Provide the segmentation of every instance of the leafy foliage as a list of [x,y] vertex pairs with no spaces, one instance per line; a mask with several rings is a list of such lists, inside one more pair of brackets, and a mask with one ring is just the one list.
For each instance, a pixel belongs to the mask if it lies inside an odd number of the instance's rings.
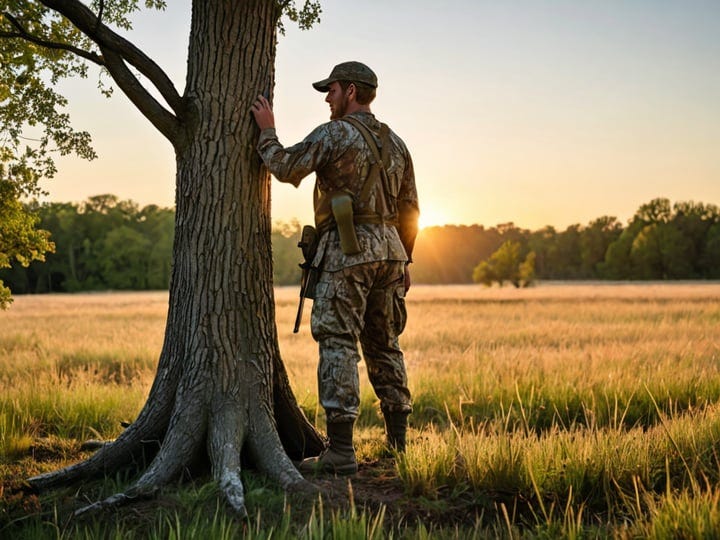
[[64,155],[74,153],[85,159],[92,159],[96,156],[90,145],[90,136],[87,132],[74,130],[66,111],[67,99],[54,90],[60,79],[75,77],[87,78],[87,60],[64,48],[43,46],[52,43],[83,50],[91,44],[68,20],[39,3],[26,0],[12,0],[0,20],[0,132],[2,136],[3,161],[13,168],[26,171],[31,180],[29,187],[35,188],[38,178],[54,176],[56,169],[52,156],[55,152]]
[[[322,11],[320,2],[309,0],[305,0],[302,8],[298,9],[293,0],[280,0],[279,6],[288,19],[296,23],[301,30],[306,30],[311,28],[313,24],[320,21],[320,15]],[[281,18],[278,22],[278,27],[281,34],[285,34],[284,26]]]
[[521,255],[522,248],[519,242],[510,240],[503,243],[497,251],[486,261],[481,262],[473,271],[473,281],[489,286],[496,282],[502,287],[505,281],[511,282],[515,287],[528,286],[532,283],[535,272],[535,252],[529,252],[523,261]]
[[[23,184],[13,180],[13,175],[7,173],[8,169],[0,164],[0,269],[10,267],[14,261],[26,268],[34,260],[43,261],[46,252],[54,251],[54,245],[49,239],[50,234],[46,231],[36,227],[39,219],[33,208],[22,204],[19,199],[23,194]],[[6,309],[11,301],[10,290],[0,278],[0,309]]]

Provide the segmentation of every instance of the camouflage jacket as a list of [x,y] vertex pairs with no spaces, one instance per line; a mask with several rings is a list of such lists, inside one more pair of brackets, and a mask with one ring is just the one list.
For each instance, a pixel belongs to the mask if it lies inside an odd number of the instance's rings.
[[[327,218],[320,203],[326,193],[343,191],[358,195],[371,171],[371,150],[357,129],[346,121],[336,120],[321,125],[314,130],[299,144],[285,148],[281,145],[274,129],[263,130],[258,144],[258,151],[269,170],[278,180],[298,186],[303,178],[315,171],[316,175],[314,198],[316,225]],[[330,271],[361,263],[382,260],[410,260],[417,232],[418,200],[411,157],[403,141],[391,130],[390,137],[392,146],[389,163],[384,164],[391,182],[398,187],[397,197],[392,197],[382,192],[383,186],[378,182],[365,201],[354,200],[354,213],[380,212],[386,217],[393,217],[398,226],[387,224],[360,224],[355,228],[362,251],[356,255],[345,256],[340,250],[336,230],[331,230],[321,238],[316,262],[326,254],[323,267]],[[378,143],[380,124],[371,113],[359,112],[352,115],[369,128]]]

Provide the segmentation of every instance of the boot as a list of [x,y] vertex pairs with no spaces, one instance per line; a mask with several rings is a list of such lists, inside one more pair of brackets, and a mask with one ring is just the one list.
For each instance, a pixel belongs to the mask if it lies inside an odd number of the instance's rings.
[[318,456],[303,460],[298,467],[300,472],[306,474],[329,473],[341,475],[349,475],[354,474],[358,471],[357,463],[352,441],[353,435],[353,421],[333,423],[327,423],[327,431],[330,443],[328,448]]
[[387,437],[387,443],[390,450],[394,450],[400,453],[404,452],[406,447],[406,436],[409,412],[401,412],[383,411],[383,415],[385,420],[385,425]]

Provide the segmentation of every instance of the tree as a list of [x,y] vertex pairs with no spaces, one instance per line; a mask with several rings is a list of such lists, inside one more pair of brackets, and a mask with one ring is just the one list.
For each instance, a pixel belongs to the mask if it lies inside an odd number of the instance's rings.
[[673,279],[693,277],[692,272],[691,255],[693,247],[691,241],[686,237],[671,223],[664,223],[660,222],[645,226],[636,237],[632,244],[630,254],[637,276],[642,279]]
[[597,277],[600,265],[604,260],[609,246],[619,237],[622,231],[622,225],[615,217],[603,216],[594,220],[581,232],[580,243],[580,247],[582,263],[582,271],[583,277],[590,278]]
[[701,261],[701,267],[703,268],[706,278],[715,279],[720,278],[720,222],[714,224],[708,231]]
[[598,265],[598,270],[602,278],[616,280],[634,278],[633,267],[630,254],[635,238],[644,226],[642,221],[635,218],[629,224],[620,234],[608,247],[606,252],[604,261]]
[[519,242],[512,240],[508,240],[502,244],[498,250],[492,254],[489,259],[478,264],[473,272],[473,281],[490,286],[495,280],[502,287],[505,281],[510,281],[515,287],[528,286],[534,278],[535,253],[530,252],[523,263],[521,257],[521,246]]
[[300,241],[301,229],[300,223],[295,219],[288,223],[278,222],[275,226],[272,233],[273,265],[273,280],[276,285],[282,285],[299,284],[301,276],[301,272],[298,262],[300,251],[298,248],[298,242]]
[[702,263],[704,249],[708,232],[713,224],[720,221],[720,211],[717,206],[710,204],[696,203],[692,201],[686,201],[682,202],[677,202],[673,205],[674,215],[672,219],[673,225],[687,238],[692,242],[691,264],[695,273],[701,276],[705,273]]
[[647,225],[663,223],[667,223],[672,218],[672,211],[669,199],[665,198],[657,198],[640,206],[636,212],[634,219],[642,222]]
[[554,274],[555,269],[553,266],[557,258],[556,254],[557,250],[556,241],[557,233],[554,227],[548,225],[532,233],[528,239],[528,247],[536,254],[535,267],[538,275],[547,278],[557,277]]
[[519,286],[528,287],[534,283],[535,279],[535,270],[536,254],[532,251],[530,251],[523,262],[519,266],[518,270]]
[[143,237],[149,241],[153,248],[148,257],[147,288],[152,289],[168,289],[170,280],[173,237],[173,225],[175,214],[173,209],[159,207],[155,205],[150,205],[143,208],[138,216]]
[[556,240],[555,258],[554,260],[555,276],[563,278],[577,279],[581,274],[582,259],[581,252],[581,227],[578,223],[569,226],[562,232],[557,235]]
[[[288,490],[312,490],[288,459],[319,451],[324,442],[296,405],[280,356],[275,323],[270,236],[269,177],[254,150],[258,132],[248,111],[256,96],[273,88],[276,32],[283,11],[305,28],[318,18],[319,5],[309,1],[298,11],[289,0],[194,0],[185,89],[181,95],[161,68],[142,51],[108,25],[128,29],[127,14],[138,6],[135,0],[100,0],[89,6],[77,0],[12,0],[0,23],[1,87],[5,101],[1,118],[3,129],[18,136],[28,123],[45,126],[33,158],[37,169],[52,170],[48,160],[53,143],[59,150],[92,157],[88,136],[74,131],[63,109],[64,98],[56,93],[53,85],[60,77],[86,76],[88,62],[100,65],[141,112],[173,146],[176,156],[176,212],[172,275],[165,337],[154,384],[139,417],[118,437],[83,462],[29,479],[38,490],[105,474],[137,461],[138,456],[152,450],[154,457],[126,493],[119,493],[87,508],[91,510],[149,495],[178,475],[199,456],[206,455],[214,476],[232,509],[245,514],[243,487],[240,479],[241,455]],[[147,7],[162,7],[162,0],[146,0]],[[147,90],[137,74],[157,92]],[[161,441],[159,448],[145,441]]]
[[126,225],[122,225],[111,230],[105,238],[103,244],[99,259],[103,267],[103,275],[108,286],[114,289],[146,289],[150,258],[146,255],[151,251],[150,241],[137,231]]

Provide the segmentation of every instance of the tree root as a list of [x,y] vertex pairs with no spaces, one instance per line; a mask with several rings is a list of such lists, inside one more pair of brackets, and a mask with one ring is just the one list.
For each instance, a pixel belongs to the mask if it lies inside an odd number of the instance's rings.
[[137,420],[113,441],[89,441],[82,449],[97,451],[85,460],[56,471],[35,476],[27,481],[37,491],[98,477],[140,462],[147,454],[149,440],[158,445],[150,462],[130,488],[80,508],[73,513],[76,518],[133,503],[139,499],[155,497],[160,489],[182,473],[195,459],[206,452],[212,471],[212,475],[229,507],[240,518],[247,519],[245,495],[241,477],[241,454],[248,452],[251,462],[289,494],[316,495],[321,492],[296,470],[287,452],[297,459],[319,452],[324,446],[324,441],[300,410],[290,390],[285,370],[281,367],[274,377],[274,391],[267,397],[262,395],[249,399],[248,394],[220,395],[219,404],[208,398],[209,391],[204,384],[187,387],[182,381],[175,381],[177,385],[170,393],[168,386],[177,373],[160,376]]
[[220,488],[227,502],[236,514],[243,518],[247,518],[243,484],[240,476],[241,464],[240,455],[244,436],[239,412],[237,408],[226,405],[212,417],[208,433],[208,452],[212,466],[214,479],[218,482]]
[[101,446],[97,452],[85,460],[56,471],[41,474],[28,479],[28,483],[36,490],[44,490],[75,482],[81,479],[86,479],[100,476],[108,470],[114,470],[129,464],[142,452],[143,443],[139,437],[128,436],[122,437]]
[[219,481],[220,487],[229,505],[236,513],[240,518],[247,519],[248,515],[245,505],[244,490],[240,476],[239,469],[234,471],[226,469],[220,474]]
[[106,510],[122,506],[138,499],[138,497],[133,497],[125,493],[118,493],[106,498],[106,499],[85,506],[77,510],[73,513],[73,517],[87,517]]

